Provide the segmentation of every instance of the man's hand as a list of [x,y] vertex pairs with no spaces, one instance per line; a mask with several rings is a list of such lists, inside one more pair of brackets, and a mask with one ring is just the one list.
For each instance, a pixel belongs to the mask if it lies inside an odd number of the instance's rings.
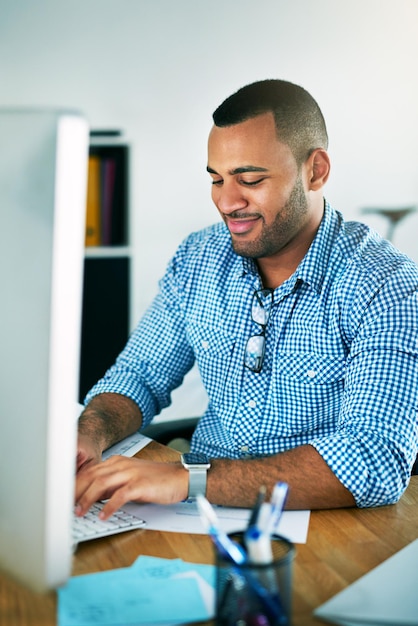
[[134,501],[141,503],[150,502],[161,504],[171,504],[187,499],[189,474],[180,463],[163,463],[119,456],[114,456],[99,464],[93,464],[93,460],[85,464],[82,471],[78,473],[76,484],[76,514],[80,516],[84,515],[95,501],[109,499],[103,508],[100,517],[105,520],[127,502]]
[[92,465],[98,464],[101,460],[101,452],[100,445],[92,440],[89,436],[79,433],[78,438],[77,450],[76,465],[76,469],[77,473]]
[[142,421],[142,415],[137,405],[130,399],[119,394],[105,393],[93,398],[83,411],[78,422],[78,441],[76,465],[78,473],[90,466],[98,464],[101,460],[102,451],[136,431],[140,428]]

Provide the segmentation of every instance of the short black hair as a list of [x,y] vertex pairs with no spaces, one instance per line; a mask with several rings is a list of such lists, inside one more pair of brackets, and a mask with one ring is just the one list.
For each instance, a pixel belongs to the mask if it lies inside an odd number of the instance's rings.
[[213,118],[214,124],[219,127],[231,126],[268,112],[272,112],[274,116],[277,135],[278,139],[289,146],[298,164],[302,164],[316,148],[328,149],[328,136],[325,121],[319,106],[312,96],[303,88],[290,82],[277,79],[268,79],[246,85],[230,96],[214,111]]

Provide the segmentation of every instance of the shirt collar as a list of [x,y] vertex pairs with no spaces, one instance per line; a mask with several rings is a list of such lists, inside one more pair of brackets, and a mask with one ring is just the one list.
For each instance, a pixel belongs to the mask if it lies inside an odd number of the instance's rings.
[[[233,252],[235,256],[235,264],[233,270],[234,273],[237,278],[240,278],[248,274],[257,277],[258,275],[258,270],[256,262],[251,258],[246,257],[242,257]],[[232,250],[232,243],[231,248]]]
[[338,212],[333,209],[329,203],[325,199],[324,206],[324,214],[316,235],[308,251],[296,270],[294,278],[304,281],[319,293],[321,290],[324,278],[329,265],[330,259],[336,239],[341,229],[342,217]]

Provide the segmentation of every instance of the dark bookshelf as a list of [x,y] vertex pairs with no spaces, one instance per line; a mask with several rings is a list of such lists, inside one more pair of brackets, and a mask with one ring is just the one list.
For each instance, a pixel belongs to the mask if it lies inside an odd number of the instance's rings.
[[125,344],[129,334],[130,266],[130,257],[110,257],[106,258],[85,258],[85,266],[82,320],[79,402],[83,401],[86,394],[113,363]]
[[[129,244],[129,146],[121,140],[119,131],[92,131],[89,158],[93,157],[96,161],[95,177],[91,177],[91,171],[89,166],[89,185],[95,184],[93,197],[96,204],[97,218],[97,226],[100,231],[95,244],[87,245],[84,266],[84,277],[79,391],[79,402],[83,401],[86,394],[113,363],[126,343],[129,333],[131,296],[130,291],[131,259]],[[86,227],[92,221],[87,208]]]

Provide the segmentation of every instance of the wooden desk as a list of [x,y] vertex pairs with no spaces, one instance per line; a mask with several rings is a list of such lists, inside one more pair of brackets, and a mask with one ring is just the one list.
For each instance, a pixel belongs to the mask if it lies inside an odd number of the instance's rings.
[[[293,626],[305,626],[325,624],[312,616],[312,610],[418,537],[418,476],[413,476],[406,492],[398,504],[374,509],[344,509],[312,512],[307,544],[298,544],[294,566]],[[199,563],[213,563],[213,550],[210,538],[206,536],[154,531],[145,529],[83,544],[79,547],[74,559],[73,574],[77,575],[131,565],[140,554],[153,555],[169,558],[179,557],[187,561]],[[0,576],[0,626],[56,626],[56,598],[54,593],[39,595],[30,592],[4,576]],[[176,459],[177,453],[153,442],[137,455],[145,458]]]

